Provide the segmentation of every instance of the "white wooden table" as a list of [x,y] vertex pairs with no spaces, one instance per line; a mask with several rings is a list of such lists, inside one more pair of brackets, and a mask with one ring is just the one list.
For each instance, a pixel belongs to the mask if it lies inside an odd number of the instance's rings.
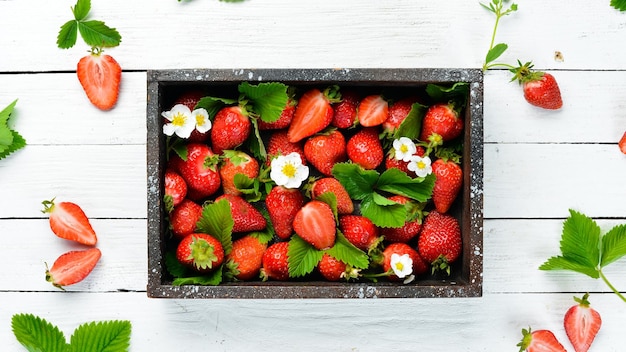
[[[591,291],[592,303],[605,320],[591,351],[623,351],[626,305],[601,282],[570,272],[541,272],[536,268],[551,255],[557,254],[562,222],[570,207],[597,219],[604,230],[626,221],[626,158],[615,145],[626,129],[626,14],[609,7],[609,1],[519,1],[519,12],[502,19],[497,40],[510,44],[503,61],[533,60],[537,69],[551,71],[560,84],[565,106],[559,111],[542,111],[524,102],[519,85],[509,82],[510,73],[502,70],[487,71],[484,81],[484,292],[481,298],[345,300],[164,300],[147,298],[146,167],[146,69],[205,68],[346,68],[481,67],[489,43],[494,17],[475,1],[353,0],[250,0],[235,4],[209,0],[178,2],[174,0],[93,0],[91,15],[118,29],[124,39],[120,46],[109,51],[125,69],[117,108],[103,113],[89,104],[74,73],[78,60],[89,49],[81,42],[68,51],[56,48],[56,35],[61,24],[70,19],[74,1],[1,0],[0,5],[0,107],[18,98],[15,129],[27,139],[29,146],[0,162],[0,339],[3,351],[23,351],[11,332],[11,315],[32,312],[59,326],[68,336],[81,323],[94,320],[122,319],[132,321],[131,351],[149,351],[515,351],[522,327],[551,329],[568,349],[572,350],[562,328],[562,315],[573,302],[572,296]],[[78,202],[88,214],[99,236],[102,261],[87,279],[62,293],[44,280],[44,262],[51,262],[72,245],[51,235],[40,201],[54,198]],[[625,260],[611,265],[605,273],[619,289],[626,290]],[[563,62],[554,59],[555,50],[563,53]]]

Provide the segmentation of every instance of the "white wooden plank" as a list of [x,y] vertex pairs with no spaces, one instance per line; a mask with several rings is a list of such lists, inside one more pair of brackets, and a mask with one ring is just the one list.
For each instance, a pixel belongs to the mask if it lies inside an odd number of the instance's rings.
[[[55,324],[68,336],[82,323],[94,320],[120,319],[132,321],[131,351],[161,350],[184,351],[204,350],[219,351],[316,351],[361,352],[387,350],[406,351],[425,351],[446,350],[463,352],[516,350],[515,346],[521,338],[521,329],[530,326],[534,329],[551,329],[568,350],[572,350],[562,326],[564,313],[574,302],[571,294],[520,294],[491,295],[476,299],[294,300],[261,301],[253,300],[162,300],[148,299],[141,293],[45,293],[12,292],[0,294],[4,306],[0,311],[0,338],[6,351],[23,351],[23,347],[18,344],[10,329],[10,320],[14,313],[29,313],[38,315]],[[614,309],[624,304],[613,294],[591,294],[592,306],[602,314],[603,325],[593,344],[593,351],[619,352],[623,350],[623,342],[619,337],[623,332],[623,309]]]
[[147,91],[146,74],[142,72],[124,72],[117,104],[111,111],[102,111],[93,106],[89,101],[74,73],[44,74],[14,74],[0,75],[0,110],[15,100],[18,99],[13,116],[13,126],[26,140],[30,145],[45,144],[146,144],[146,97]]
[[626,212],[626,189],[623,185],[623,177],[626,173],[626,156],[620,152],[616,145],[588,144],[486,144],[484,151],[484,217],[489,218],[566,218],[570,207],[593,217],[623,217]]
[[[146,220],[117,219],[113,220],[91,219],[90,222],[98,237],[97,247],[101,250],[102,256],[96,267],[84,281],[64,288],[68,291],[79,291],[106,292],[122,290],[127,291],[145,291],[147,280],[147,249]],[[10,220],[0,220],[0,227],[3,237],[3,252],[14,254],[0,256],[0,267],[14,269],[3,271],[3,279],[0,283],[0,291],[59,291],[45,280],[46,263],[50,268],[58,256],[72,250],[83,250],[88,247],[54,236],[46,219],[12,219]]]
[[626,94],[626,71],[552,71],[559,84],[563,99],[564,106],[556,111],[540,109],[527,103],[523,97],[523,92],[519,83],[511,82],[512,74],[507,71],[490,71],[485,75],[484,90],[484,139],[486,143],[609,143],[616,144],[626,130],[626,116],[623,112],[626,107],[626,103],[623,98]]
[[59,200],[69,200],[81,205],[90,218],[146,218],[147,209],[146,154],[145,145],[96,145],[88,146],[82,145],[52,146],[28,145],[0,163],[0,194],[6,201],[0,203],[0,218],[43,217],[41,202],[55,197]]

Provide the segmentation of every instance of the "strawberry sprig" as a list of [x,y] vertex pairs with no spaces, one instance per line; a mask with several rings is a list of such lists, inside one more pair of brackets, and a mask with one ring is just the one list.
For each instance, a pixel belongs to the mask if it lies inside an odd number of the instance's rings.
[[485,63],[483,65],[483,72],[495,66],[513,66],[499,63],[491,63],[503,54],[508,49],[508,45],[504,43],[495,44],[495,38],[500,19],[505,16],[513,12],[517,11],[517,4],[513,3],[509,8],[505,9],[504,6],[504,0],[492,0],[492,2],[487,5],[480,3],[480,5],[489,11],[495,14],[496,19],[491,38],[490,46],[485,59]]
[[626,255],[626,224],[617,225],[602,235],[601,230],[597,223],[592,219],[583,214],[570,209],[570,215],[563,224],[563,230],[560,244],[561,254],[550,258],[538,268],[542,270],[568,270],[583,274],[595,279],[601,278],[614,293],[626,303],[626,297],[611,284],[602,269]]
[[68,21],[62,25],[57,38],[57,44],[60,49],[67,49],[72,47],[76,44],[78,32],[80,34],[85,43],[93,48],[117,47],[121,42],[121,36],[116,29],[108,26],[103,21],[95,20],[89,20],[88,16],[91,9],[91,0],[77,0],[76,5],[71,8],[74,16],[74,19]]

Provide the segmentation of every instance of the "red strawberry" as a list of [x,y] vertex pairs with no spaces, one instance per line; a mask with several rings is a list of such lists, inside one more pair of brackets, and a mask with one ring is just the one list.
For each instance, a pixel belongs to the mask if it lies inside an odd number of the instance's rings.
[[266,225],[266,221],[261,212],[258,210],[251,204],[239,196],[229,194],[225,194],[218,197],[216,201],[223,199],[227,199],[230,205],[231,213],[234,223],[233,229],[232,231],[236,233],[243,232],[259,231],[265,229]]
[[[392,269],[391,262],[391,258],[394,253],[400,256],[407,254],[411,258],[412,262],[412,273],[410,274],[417,276],[423,274],[428,270],[428,266],[426,262],[419,256],[418,252],[407,244],[403,243],[392,243],[385,248],[383,252],[383,261],[382,266],[384,271],[387,272]],[[390,280],[395,281],[400,279],[398,276],[392,273],[389,277]]]
[[314,199],[327,192],[331,192],[335,195],[337,202],[337,210],[338,214],[351,214],[354,210],[354,204],[347,191],[341,183],[336,179],[332,177],[326,177],[314,181],[310,187],[311,198]]
[[348,241],[352,243],[356,247],[366,252],[374,248],[378,245],[380,232],[378,228],[374,225],[370,219],[360,215],[344,215],[339,217],[339,228]]
[[273,133],[269,138],[267,149],[267,153],[268,157],[266,163],[267,167],[271,164],[271,160],[275,157],[281,155],[287,155],[293,152],[297,152],[301,157],[303,165],[306,165],[306,159],[304,155],[304,150],[300,142],[294,143],[290,142],[287,136],[287,131],[280,130]]
[[375,128],[363,128],[351,137],[346,144],[346,151],[349,159],[353,162],[368,170],[377,168],[382,162],[384,158],[384,152],[379,138],[378,137],[378,130]]
[[78,63],[76,72],[79,80],[88,98],[93,105],[102,110],[109,110],[113,108],[118,100],[121,78],[122,69],[116,60],[109,55],[102,54],[102,50],[98,48],[93,48],[90,54],[80,59]]
[[279,238],[284,240],[289,238],[293,232],[293,227],[292,223],[295,216],[305,203],[305,199],[302,193],[297,189],[289,189],[282,186],[275,186],[268,194],[265,200],[266,207],[271,221],[276,234]]
[[56,287],[63,289],[63,286],[67,286],[72,285],[81,281],[87,277],[95,267],[101,257],[101,251],[96,247],[85,250],[80,250],[67,252],[58,257],[51,268],[46,270],[46,281],[50,282]]
[[317,266],[319,272],[326,280],[335,282],[343,279],[348,281],[359,276],[358,270],[331,256],[325,253],[322,257],[320,261]]
[[419,139],[422,141],[428,141],[430,136],[433,134],[438,134],[443,141],[449,141],[460,136],[464,127],[464,122],[452,105],[445,103],[439,103],[429,107],[425,114],[422,123],[422,129]]
[[438,159],[432,163],[432,171],[436,178],[432,194],[432,198],[436,209],[441,213],[445,213],[449,210],[459,193],[461,189],[463,181],[463,173],[461,167],[454,160]]
[[170,226],[175,237],[181,239],[190,234],[196,231],[196,224],[202,216],[202,206],[188,199],[184,199],[178,206],[177,205],[169,215]]
[[55,204],[53,199],[49,201],[43,201],[44,208],[41,212],[49,214],[49,222],[52,232],[57,236],[64,239],[73,241],[90,246],[94,246],[97,242],[97,237],[92,227],[88,218],[80,206],[71,202],[60,202]]
[[432,264],[434,271],[442,270],[449,274],[450,270],[449,264],[453,263],[459,258],[462,248],[462,242],[460,226],[457,219],[450,215],[440,213],[435,210],[430,212],[424,219],[418,241],[418,250],[421,257],[427,262]]
[[342,98],[340,102],[333,104],[334,114],[331,124],[335,127],[343,129],[349,128],[355,126],[358,120],[357,117],[357,109],[359,104],[360,98],[359,94],[352,90],[346,90],[341,93]]
[[578,303],[568,309],[564,318],[564,327],[567,335],[574,348],[575,352],[587,352],[601,327],[602,321],[600,314],[595,309],[591,308],[588,299],[589,295],[587,292],[582,298],[574,297],[574,300]]
[[369,95],[362,99],[358,107],[358,120],[360,125],[367,127],[377,126],[383,124],[388,117],[388,102],[380,95]]
[[530,327],[527,329],[522,329],[522,333],[523,337],[520,343],[516,344],[520,347],[520,352],[567,352],[563,345],[559,342],[554,334],[548,330],[540,330],[532,331]]
[[183,178],[179,174],[169,168],[165,173],[164,178],[164,191],[165,195],[164,202],[168,213],[172,211],[174,207],[180,204],[187,195],[187,186]]
[[540,77],[529,79],[524,81],[523,86],[524,97],[530,104],[541,108],[555,110],[561,108],[563,104],[559,87],[554,77],[548,73],[543,73]]
[[293,223],[294,231],[304,240],[319,250],[324,250],[334,246],[336,235],[336,225],[333,211],[329,205],[321,201],[312,200],[299,210],[294,219]]
[[220,189],[221,183],[221,179],[217,169],[217,165],[219,158],[207,145],[199,143],[190,143],[186,146],[187,152],[187,159],[183,161],[178,155],[173,155],[170,164],[183,178],[186,182],[188,187],[188,198],[195,200],[199,200],[211,196]]
[[176,256],[180,263],[200,273],[205,273],[210,272],[218,268],[224,262],[224,250],[220,241],[211,235],[202,233],[192,233],[183,238],[177,247]]
[[[408,175],[412,177],[416,176],[414,172],[408,169],[408,162],[401,160],[396,159],[394,149],[391,150],[387,155],[385,159],[385,168],[388,169],[392,168],[396,168],[404,172]],[[425,151],[424,147],[420,146],[416,146],[416,152],[412,155],[417,155],[421,157],[425,156]]]
[[418,204],[411,202],[409,198],[399,195],[390,196],[389,199],[401,204],[405,204],[407,208],[407,218],[405,223],[403,226],[396,228],[382,228],[381,233],[387,242],[399,242],[406,243],[413,239],[420,231],[422,224],[421,214],[422,207]]
[[406,118],[410,112],[414,103],[415,103],[419,100],[415,97],[410,97],[399,100],[391,105],[388,110],[388,115],[387,119],[383,122],[383,128],[385,132],[390,133],[394,132],[402,123]]
[[249,280],[258,276],[261,268],[263,255],[267,248],[267,244],[262,242],[256,237],[249,235],[247,235],[236,240],[232,244],[232,249],[226,258],[229,269],[236,279],[241,280]]
[[241,106],[229,106],[222,109],[215,115],[212,127],[210,131],[213,150],[216,154],[221,154],[223,150],[233,149],[246,141],[250,134],[252,125],[246,111]]
[[306,140],[304,147],[304,154],[308,162],[324,175],[329,176],[332,174],[332,169],[335,164],[347,160],[346,147],[346,142],[342,133],[337,130],[333,130],[328,133],[316,135]]
[[329,126],[332,120],[334,111],[331,105],[332,102],[336,102],[337,87],[332,87],[327,89],[323,92],[316,88],[313,88],[305,92],[299,100],[296,109],[292,122],[288,130],[288,137],[290,142],[295,143],[320,131]]
[[289,99],[278,120],[270,123],[264,121],[260,118],[258,121],[259,130],[273,130],[287,128],[291,124],[295,111],[296,103],[293,99]]
[[252,179],[256,178],[259,174],[259,165],[258,161],[246,153],[241,151],[229,150],[225,150],[223,154],[223,161],[219,169],[223,191],[228,194],[240,195],[241,193],[235,185],[234,179],[236,174],[242,174]]
[[[200,90],[191,90],[183,93],[178,97],[174,103],[174,105],[181,104],[186,105],[192,112],[202,97],[206,96],[204,92]],[[200,132],[196,129],[194,129],[191,134],[187,141],[191,143],[195,143],[206,142],[210,134],[208,131],[203,133]]]
[[621,152],[624,154],[626,154],[626,131],[619,141],[618,144],[619,147]]
[[289,242],[276,242],[268,247],[263,255],[262,260],[261,278],[265,281],[269,279],[281,281],[285,281],[289,279],[289,267],[288,258]]

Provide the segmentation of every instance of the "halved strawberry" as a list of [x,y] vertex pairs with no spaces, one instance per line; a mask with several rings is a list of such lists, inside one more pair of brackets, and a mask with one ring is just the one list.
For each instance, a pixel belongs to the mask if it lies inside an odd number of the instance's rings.
[[358,120],[360,125],[367,127],[377,126],[383,124],[388,117],[388,112],[389,106],[387,101],[380,95],[369,95],[362,99],[358,107]]
[[94,246],[97,242],[97,237],[92,227],[88,218],[80,206],[71,202],[60,202],[55,204],[54,199],[47,201],[43,201],[44,208],[41,212],[49,214],[49,221],[51,229],[55,235],[61,238],[73,241],[90,246]]
[[625,131],[623,135],[621,138],[618,143],[620,150],[623,154],[626,154],[626,133]]
[[552,331],[548,330],[538,330],[532,331],[530,327],[527,329],[522,329],[522,340],[516,345],[520,348],[519,352],[566,352],[566,350],[562,344],[558,340]]
[[294,143],[321,131],[332,123],[334,111],[330,103],[338,101],[336,97],[338,88],[333,86],[327,89],[323,92],[316,88],[313,88],[305,92],[303,96],[299,99],[293,119],[288,131],[288,138],[290,142]]
[[600,314],[594,309],[590,307],[590,303],[588,299],[589,295],[587,292],[582,298],[574,297],[574,299],[577,303],[568,309],[564,317],[564,325],[565,331],[576,352],[587,352],[600,329],[602,324],[602,320]]
[[122,69],[116,60],[109,55],[102,54],[102,50],[98,48],[93,48],[90,54],[80,59],[78,63],[76,72],[79,80],[88,98],[93,105],[102,110],[109,110],[113,108],[118,100]]
[[333,212],[330,206],[322,201],[312,200],[299,210],[294,219],[293,224],[294,230],[298,236],[319,250],[328,249],[334,245],[336,237],[336,224]]
[[93,270],[101,257],[101,251],[96,247],[85,250],[79,250],[66,252],[57,258],[51,268],[46,268],[46,281],[50,282],[56,287],[63,289],[63,287],[75,284],[86,278]]

